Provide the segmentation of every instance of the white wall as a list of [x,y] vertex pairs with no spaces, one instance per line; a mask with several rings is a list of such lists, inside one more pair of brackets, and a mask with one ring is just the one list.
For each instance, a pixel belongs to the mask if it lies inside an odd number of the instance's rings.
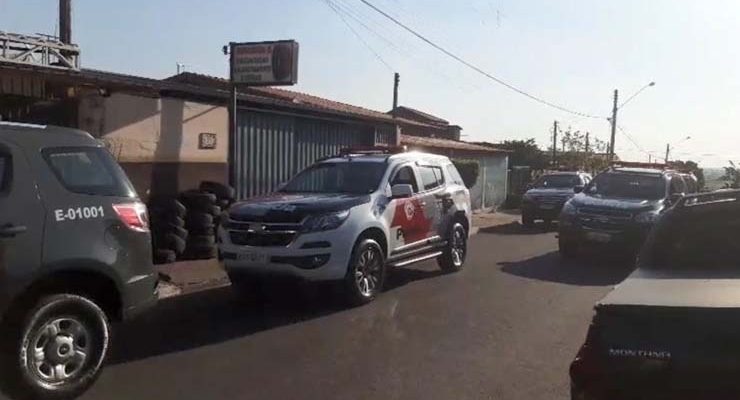
[[[217,106],[172,98],[154,98],[113,92],[109,97],[103,97],[94,92],[81,98],[79,110],[79,127],[102,139],[120,162],[208,162],[225,163],[227,159],[228,137],[228,113],[225,107]],[[198,149],[199,136],[201,132],[215,133],[217,138],[216,150]]]

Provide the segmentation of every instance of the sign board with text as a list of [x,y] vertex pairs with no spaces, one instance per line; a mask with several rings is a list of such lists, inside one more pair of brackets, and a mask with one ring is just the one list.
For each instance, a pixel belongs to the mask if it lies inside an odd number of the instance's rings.
[[230,43],[231,65],[231,79],[233,84],[247,86],[266,86],[293,85],[297,83],[298,61],[298,43],[292,40],[244,43]]

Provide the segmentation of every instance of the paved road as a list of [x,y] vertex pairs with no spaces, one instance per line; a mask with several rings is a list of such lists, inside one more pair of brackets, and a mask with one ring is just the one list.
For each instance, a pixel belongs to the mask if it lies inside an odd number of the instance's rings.
[[261,308],[235,300],[227,287],[163,301],[155,312],[133,324],[119,328],[113,361],[85,399],[350,399],[536,399],[567,398],[567,367],[581,342],[591,315],[591,305],[630,272],[619,265],[598,265],[593,259],[569,264],[558,259],[554,232],[524,232],[515,224],[488,229],[471,239],[469,262],[463,273],[442,276],[432,262],[391,274],[388,291],[374,303],[357,309],[343,309],[320,293],[307,293],[297,301],[275,301]]

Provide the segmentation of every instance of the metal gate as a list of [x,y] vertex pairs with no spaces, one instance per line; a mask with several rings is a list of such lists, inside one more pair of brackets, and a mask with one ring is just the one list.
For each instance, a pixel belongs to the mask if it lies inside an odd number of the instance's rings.
[[[235,164],[237,197],[242,199],[271,192],[298,172],[319,158],[339,153],[340,149],[347,147],[373,145],[376,138],[376,128],[370,125],[347,123],[335,121],[240,110],[238,117],[238,128],[235,146],[237,154],[234,160]],[[388,131],[387,127],[382,131]]]

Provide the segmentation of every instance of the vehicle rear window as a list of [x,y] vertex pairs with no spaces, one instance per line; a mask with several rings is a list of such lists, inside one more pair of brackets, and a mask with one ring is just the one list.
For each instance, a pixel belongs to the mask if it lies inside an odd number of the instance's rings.
[[6,155],[0,154],[0,191],[4,191],[7,187],[10,181],[11,176],[10,175],[10,157]]
[[444,181],[441,168],[436,166],[419,166],[420,175],[421,179],[424,190],[430,190],[438,187],[442,185]]
[[134,192],[128,179],[109,153],[104,148],[88,147],[76,147],[74,148],[56,148],[44,150],[44,157],[59,180],[66,189],[74,193],[96,195],[126,197],[132,197]]
[[676,211],[665,221],[656,227],[654,242],[650,248],[648,267],[660,269],[693,269],[702,270],[732,268],[740,268],[740,213],[740,207],[732,204],[721,204],[717,205],[700,206],[695,209]]

